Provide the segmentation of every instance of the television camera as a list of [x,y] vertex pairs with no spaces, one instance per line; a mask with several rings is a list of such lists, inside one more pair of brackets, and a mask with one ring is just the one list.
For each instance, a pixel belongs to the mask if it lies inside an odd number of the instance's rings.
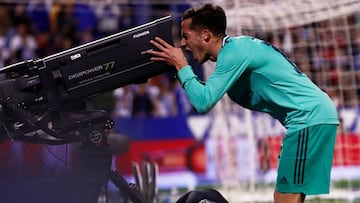
[[77,142],[83,142],[98,146],[109,146],[109,131],[115,126],[107,111],[90,108],[87,104],[88,100],[99,95],[103,92],[131,84],[146,82],[151,77],[174,70],[165,63],[152,62],[146,51],[155,48],[148,42],[156,36],[160,36],[168,42],[172,42],[172,23],[170,15],[148,23],[54,54],[43,58],[26,60],[0,69],[0,74],[5,77],[0,81],[0,138],[18,141],[56,145]]

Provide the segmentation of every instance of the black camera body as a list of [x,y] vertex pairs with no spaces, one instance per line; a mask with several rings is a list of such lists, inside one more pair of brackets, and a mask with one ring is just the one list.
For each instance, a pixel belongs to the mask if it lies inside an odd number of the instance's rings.
[[146,51],[150,49],[155,49],[148,41],[158,36],[172,44],[172,23],[171,16],[167,16],[148,23],[60,52],[40,59],[33,59],[24,61],[2,68],[0,72],[4,77],[0,82],[0,137],[27,142],[50,144],[63,144],[73,142],[82,141],[101,146],[105,145],[109,131],[115,125],[106,111],[98,109],[91,109],[86,105],[86,101],[104,92],[131,84],[146,82],[151,77],[175,70],[167,64],[152,61]]

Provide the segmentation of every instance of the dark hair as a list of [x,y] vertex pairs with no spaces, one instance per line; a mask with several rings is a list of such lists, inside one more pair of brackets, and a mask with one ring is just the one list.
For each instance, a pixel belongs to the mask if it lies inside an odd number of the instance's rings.
[[195,30],[198,29],[204,29],[204,28],[209,30],[215,35],[220,36],[225,35],[226,25],[227,24],[226,19],[225,11],[219,6],[215,6],[211,4],[206,4],[196,8],[191,8],[185,11],[182,20],[189,19],[189,17],[192,21],[190,25],[190,28]]

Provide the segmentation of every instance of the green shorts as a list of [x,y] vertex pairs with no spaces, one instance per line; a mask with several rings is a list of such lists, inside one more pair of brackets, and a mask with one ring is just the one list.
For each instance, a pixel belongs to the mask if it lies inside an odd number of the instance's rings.
[[331,125],[323,124],[308,127],[297,131],[288,132],[284,138],[282,144],[282,148],[279,157],[278,174],[276,184],[276,191],[284,193],[303,193],[306,195],[325,194],[329,193],[330,179],[336,134],[337,125]]

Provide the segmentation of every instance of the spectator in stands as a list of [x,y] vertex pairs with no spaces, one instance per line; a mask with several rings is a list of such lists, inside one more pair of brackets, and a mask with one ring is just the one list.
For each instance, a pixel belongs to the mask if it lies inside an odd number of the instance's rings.
[[54,34],[58,35],[62,35],[65,38],[70,40],[73,44],[77,44],[78,40],[77,41],[76,24],[76,20],[73,15],[73,7],[72,3],[61,3],[58,8],[56,7],[52,14],[52,21],[55,25],[56,26],[52,26],[54,30]]
[[163,77],[163,81],[161,86],[159,88],[158,102],[157,109],[157,116],[162,117],[174,117],[176,116],[178,112],[177,113],[176,96],[174,90],[173,90],[169,80],[167,77]]
[[30,18],[26,10],[26,4],[22,3],[17,3],[11,8],[9,12],[9,16],[11,20],[13,26],[7,31],[6,41],[6,45],[8,49],[9,56],[6,62],[6,65],[17,62],[21,60],[33,58],[35,56],[35,52],[37,48],[36,42],[32,32],[32,23]]
[[[4,67],[9,55],[8,52],[6,45],[6,38],[1,34],[0,35],[0,68]],[[0,76],[0,79],[4,78],[2,77],[4,76]],[[1,33],[1,30],[0,32]]]
[[9,52],[10,54],[9,63],[12,63],[36,57],[37,44],[34,36],[31,32],[30,27],[30,25],[24,22],[17,24],[15,34],[10,37],[9,42]]
[[[196,8],[191,8],[185,12],[181,23],[182,33],[182,47],[175,47],[158,37],[149,42],[160,50],[149,50],[148,53],[153,55],[152,60],[159,62],[165,62],[173,66],[178,70],[177,75],[192,105],[201,113],[209,112],[226,93],[236,103],[248,109],[268,113],[281,122],[287,130],[283,143],[279,159],[278,173],[274,197],[275,203],[303,203],[306,195],[329,193],[330,179],[336,132],[339,121],[336,109],[328,95],[319,88],[292,62],[278,49],[264,41],[253,37],[245,36],[232,37],[226,34],[226,18],[224,10],[220,7],[209,4]],[[205,83],[199,80],[194,73],[184,55],[183,49],[192,51],[195,60],[200,63],[210,60],[216,62],[215,70]]]
[[132,108],[133,102],[134,93],[133,91],[133,87],[132,85],[128,85],[117,89],[113,92],[115,101],[114,114],[115,116],[124,117],[130,117],[132,116],[132,112],[133,106]]
[[71,14],[74,19],[76,19],[75,23],[76,25],[76,31],[77,33],[81,33],[87,30],[90,30],[94,32],[97,30],[97,20],[95,12],[94,7],[92,6],[88,3],[74,3],[73,6],[72,14]]
[[29,17],[33,23],[34,25],[34,30],[35,28],[36,32],[43,33],[47,32],[48,34],[50,31],[50,21],[48,9],[45,2],[35,1],[37,2],[31,2],[31,0],[27,8]]
[[132,7],[133,6],[127,5],[123,5],[120,7],[121,11],[120,28],[120,30],[124,30],[133,27],[135,25],[135,21],[133,16],[135,12],[134,11]]
[[113,4],[107,1],[103,2],[99,2],[95,7],[94,5],[95,12],[97,19],[97,30],[101,36],[107,36],[111,34],[113,34],[119,31],[120,30],[121,22],[120,23],[121,17],[121,13],[120,6],[116,4]]
[[173,92],[174,93],[177,112],[177,116],[186,116],[195,113],[194,110],[194,109],[190,103],[182,87],[178,81],[178,80],[175,79],[171,77],[170,79],[169,77],[169,83]]
[[149,89],[150,87],[145,84],[140,84],[136,86],[136,87],[133,99],[132,108],[132,116],[139,118],[150,117],[152,117],[156,108],[154,101],[154,97],[152,96],[150,91]]
[[12,8],[10,11],[10,17],[13,24],[15,28],[18,24],[25,24],[29,25],[32,23],[30,18],[27,12],[27,5],[24,3],[16,3]]

